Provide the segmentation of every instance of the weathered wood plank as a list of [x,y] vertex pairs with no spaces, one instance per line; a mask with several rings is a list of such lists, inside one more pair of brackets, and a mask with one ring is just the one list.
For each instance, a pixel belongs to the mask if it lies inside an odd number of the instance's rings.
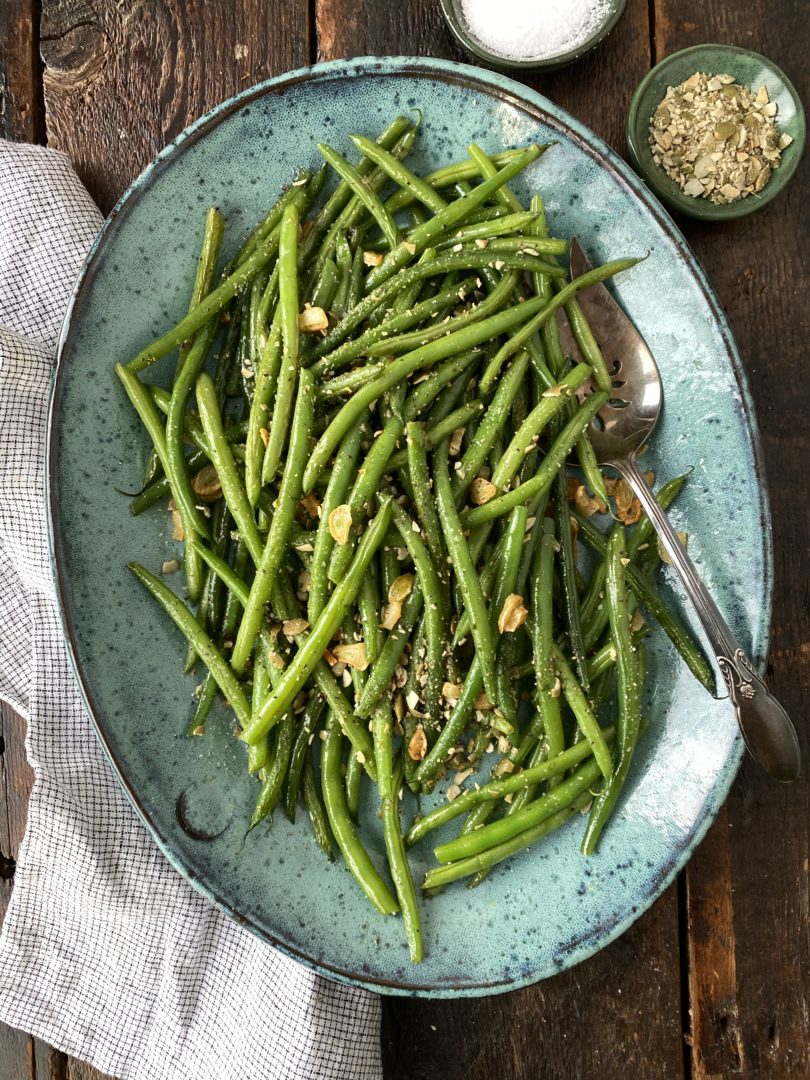
[[43,79],[49,144],[69,152],[77,170],[104,212],[161,148],[193,120],[224,99],[262,79],[309,62],[309,8],[307,0],[286,0],[272,5],[249,0],[226,3],[202,3],[197,0],[43,0],[41,49],[45,65]]
[[0,137],[14,141],[41,142],[45,130],[42,121],[40,64],[37,48],[37,6],[34,0],[4,0],[0,7]]
[[634,1075],[647,1080],[676,1080],[683,1076],[683,1048],[679,996],[679,969],[676,890],[674,886],[624,936],[586,963],[536,986],[498,997],[428,1002],[414,999],[384,999],[383,1044],[385,1080],[486,1080],[499,1076],[513,1080],[557,1080],[561,1077],[597,1077],[601,1080],[626,1080]]
[[68,1060],[65,1080],[112,1080],[107,1075],[100,1072],[87,1063],[72,1058]]
[[[781,1078],[807,1075],[807,1048],[810,1042],[810,920],[808,916],[809,794],[807,781],[786,787],[769,782],[751,762],[746,762],[725,809],[687,869],[694,1080],[733,1077]],[[798,463],[807,459],[810,447],[806,418],[806,397],[800,388],[810,317],[806,300],[810,279],[798,240],[810,190],[807,169],[800,169],[786,193],[765,209],[741,221],[720,226],[682,223],[720,297],[744,358],[761,427],[774,524],[775,586],[770,677],[773,688],[797,722],[806,760],[810,751],[804,719],[810,675],[810,607],[806,590],[810,503]],[[810,92],[810,70],[802,6],[787,2],[767,8],[712,0],[656,0],[656,49],[661,56],[707,39],[749,46],[773,58],[789,75],[806,101]]]
[[25,829],[28,798],[33,777],[25,756],[24,745],[25,723],[6,705],[0,702],[0,922],[4,915],[10,896],[16,863],[16,854]]

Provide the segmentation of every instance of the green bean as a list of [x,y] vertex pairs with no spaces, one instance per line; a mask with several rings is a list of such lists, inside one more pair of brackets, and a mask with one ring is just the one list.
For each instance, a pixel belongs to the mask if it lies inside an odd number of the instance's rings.
[[542,492],[547,492],[580,434],[585,430],[595,414],[606,403],[607,395],[596,392],[585,400],[571,419],[557,436],[535,475],[518,487],[481,506],[462,512],[462,522],[465,528],[473,528],[492,521],[517,505],[527,502]]
[[[309,748],[322,716],[325,704],[323,696],[317,690],[309,698],[305,707],[300,725],[296,734],[292,749],[287,777],[284,806],[286,815],[291,822],[295,822],[296,810],[304,764],[309,752]],[[261,702],[255,704],[252,711],[257,712]],[[261,740],[258,745],[262,745]]]
[[279,684],[245,730],[242,736],[248,744],[255,743],[291,703],[313,670],[335,632],[342,622],[347,605],[353,602],[370,561],[382,541],[391,519],[391,499],[381,499],[377,514],[371,521],[361,541],[349,571],[335,588],[326,606],[290,664],[285,670]]
[[[473,161],[465,160],[436,170],[425,177],[425,182],[438,190],[446,189],[466,180],[476,179],[479,175],[479,170]],[[402,188],[386,201],[386,207],[392,214],[412,206],[416,199],[412,192]],[[520,157],[523,151],[519,149],[507,149],[493,156],[492,161],[499,169]],[[546,150],[548,146],[542,146],[541,153]]]
[[[385,303],[417,282],[455,271],[483,270],[495,262],[492,256],[480,250],[460,254],[453,252],[443,254],[428,262],[419,261],[414,265],[402,270],[363,298],[322,340],[312,352],[320,361],[313,365],[319,375],[344,364],[362,354],[369,347],[380,341],[380,349],[397,338],[390,339],[390,328],[407,328],[415,320],[435,312],[438,303],[444,302],[444,294],[428,297],[417,305],[414,316],[404,312],[382,326],[375,327],[355,340],[346,341],[350,334],[364,323],[375,313],[386,314]],[[504,260],[504,265],[516,269],[532,268],[540,262],[535,257],[515,255]],[[456,298],[460,285],[454,284],[453,293]],[[497,299],[499,305],[503,297],[499,294]]]
[[356,541],[356,527],[361,524],[366,515],[366,507],[375,495],[386,472],[389,459],[404,429],[404,420],[401,414],[402,399],[404,395],[404,387],[399,387],[392,391],[392,414],[373,442],[358,472],[348,498],[349,515],[352,524],[346,543],[333,547],[328,570],[330,581],[339,582],[350,564]]
[[157,577],[137,563],[133,562],[128,564],[129,569],[159,603],[191,644],[215,679],[220,689],[232,708],[237,719],[243,727],[250,721],[250,706],[239,683],[222,655],[208,635],[200,626],[193,614],[173,592]]
[[214,465],[226,503],[241,537],[245,540],[253,560],[257,565],[261,561],[263,545],[251,511],[250,505],[236,467],[230,446],[225,437],[213,380],[204,372],[199,375],[196,386],[197,403],[205,435],[209,445],[211,460]]
[[[362,239],[367,225],[362,221],[366,213],[366,206],[357,194],[353,194],[331,226],[321,244],[313,263],[315,273],[319,270],[324,258],[328,257],[334,249],[338,234],[353,229],[358,252],[362,256]],[[414,145],[418,134],[418,125],[413,125],[400,136],[390,148],[392,155],[399,159],[407,157]],[[376,198],[388,180],[387,175],[379,168],[373,167],[363,179],[363,184]]]
[[321,507],[320,517],[314,544],[308,605],[309,622],[314,623],[319,616],[327,601],[328,585],[327,569],[334,542],[329,525],[330,516],[335,509],[344,503],[359,455],[364,432],[364,424],[360,423],[346,434],[339,447]]
[[426,247],[431,246],[444,234],[467,219],[471,213],[478,209],[500,188],[540,156],[542,148],[533,144],[527,148],[515,159],[498,171],[496,175],[480,184],[467,194],[449,204],[438,213],[409,232],[408,240],[400,243],[390,251],[382,263],[367,276],[366,291],[372,290],[406,264]]
[[395,248],[399,241],[399,231],[393,219],[383,205],[380,199],[366,183],[354,167],[336,151],[325,143],[319,143],[317,149],[329,164],[349,186],[379,227],[390,249]]
[[383,148],[363,136],[351,135],[351,140],[359,150],[385,172],[387,176],[400,186],[408,190],[434,214],[443,210],[447,204],[431,185],[414,174],[397,159]]
[[268,237],[278,225],[282,217],[285,206],[292,200],[303,206],[304,199],[301,189],[311,183],[310,174],[306,171],[302,171],[297,178],[282,194],[278,200],[256,227],[242,246],[234,262],[237,267],[242,266],[245,262]]
[[509,631],[501,628],[501,618],[506,600],[512,593],[512,588],[519,572],[523,545],[525,540],[528,511],[524,505],[515,509],[509,519],[503,539],[501,565],[505,580],[509,582],[510,592],[505,595],[498,595],[497,589],[490,618],[496,625],[501,636],[496,657],[496,670],[497,702],[502,712],[513,726],[517,726],[517,708],[512,699],[512,682],[511,675],[513,664],[507,660],[500,661],[499,656],[504,634],[509,633],[509,641],[514,639],[515,631]]
[[[394,351],[400,348],[401,341],[410,339],[413,335],[398,334],[421,322],[447,305],[457,303],[460,293],[474,285],[474,278],[464,278],[460,284],[455,284],[414,306],[410,306],[390,316],[381,304],[378,309],[386,316],[377,326],[372,326],[357,337],[345,342],[334,350],[325,354],[312,365],[313,372],[317,378],[328,374],[360,357],[372,355],[371,350],[379,344],[378,352],[387,357],[389,341]],[[346,316],[350,320],[355,318],[354,310]],[[404,297],[408,290],[404,288],[400,295]],[[317,346],[315,352],[322,351],[322,346]]]
[[157,452],[153,446],[150,450],[144,470],[144,476],[142,486],[141,494],[157,479],[162,475],[162,467],[158,457]]
[[352,875],[373,905],[381,914],[388,915],[395,914],[399,909],[398,904],[377,871],[358,837],[347,807],[341,772],[341,730],[335,719],[331,716],[327,726],[327,738],[321,743],[321,775],[323,799],[329,823],[336,842]]
[[542,526],[542,536],[534,558],[531,607],[533,614],[532,628],[536,707],[542,718],[548,757],[552,760],[563,751],[565,743],[561,715],[557,677],[553,657],[553,597],[554,559],[556,548],[555,524],[553,519],[545,517]]
[[335,245],[336,255],[336,263],[339,274],[338,287],[332,301],[331,312],[334,319],[339,320],[345,312],[347,306],[351,281],[351,275],[353,255],[345,234],[341,233],[337,236]]
[[[497,168],[480,147],[475,144],[469,144],[468,153],[478,168],[484,181],[494,178],[497,174]],[[524,212],[523,206],[505,183],[494,193],[494,197],[499,204],[506,209],[507,213]]]
[[316,842],[326,855],[330,862],[334,861],[331,833],[315,776],[313,762],[311,753],[307,753],[305,757],[302,788],[304,803],[308,813]]
[[[606,571],[606,564],[603,560],[597,565],[591,578],[587,594],[582,603],[582,617],[586,628],[585,637],[586,648],[592,647],[607,625],[608,619],[607,608],[603,601]],[[628,556],[632,559],[642,545],[646,544],[654,534],[654,527],[650,518],[644,513],[627,541]],[[655,497],[662,509],[667,509],[679,494],[689,474],[685,474],[674,478],[661,486]],[[612,527],[616,530],[624,528],[622,523],[618,522]]]
[[387,597],[390,591],[393,581],[400,576],[400,567],[399,562],[395,548],[396,545],[392,546],[393,537],[386,536],[381,557],[382,579],[382,592]]
[[322,265],[319,277],[311,296],[311,306],[321,308],[325,310],[330,308],[339,284],[339,276],[337,266],[331,258],[327,258]]
[[[197,306],[210,291],[215,274],[224,232],[224,220],[219,210],[215,207],[210,207],[206,216],[201,247],[189,303],[188,311]],[[189,340],[179,347],[175,379],[179,373],[191,344]]]
[[[137,516],[171,494],[171,489],[168,479],[164,476],[160,476],[141,492],[130,504],[130,512],[133,516]],[[187,464],[192,476],[208,462],[208,455],[197,449],[190,454],[187,460]]]
[[421,583],[417,580],[414,584],[412,590],[406,599],[399,619],[383,645],[376,663],[371,667],[366,684],[360,697],[355,706],[355,715],[365,719],[371,716],[373,709],[388,687],[396,666],[401,658],[408,640],[422,610],[425,596]]
[[[452,435],[456,430],[465,428],[484,412],[484,404],[479,400],[473,400],[462,405],[422,433],[422,437],[425,450],[431,450],[444,439]],[[387,472],[391,474],[408,466],[408,460],[407,449],[392,454],[388,461]]]
[[[339,375],[324,381],[317,385],[316,394],[318,402],[334,399],[350,393],[363,386],[377,377],[385,369],[385,362],[380,362],[353,368]],[[318,376],[313,366],[313,373],[317,381]]]
[[608,499],[606,485],[587,431],[577,442],[576,447],[577,456],[587,485],[595,496],[607,504]]
[[309,445],[314,413],[314,390],[310,371],[301,370],[291,440],[279,490],[278,503],[256,572],[232,654],[231,663],[235,672],[240,673],[246,668],[262,619],[264,606],[268,601],[284,558],[296,509],[301,493],[301,482]]
[[434,484],[438,515],[447,548],[471,622],[471,631],[476,651],[476,659],[480,662],[484,687],[491,703],[497,706],[497,691],[495,681],[495,655],[490,623],[480,584],[465,536],[455,507],[448,470],[448,444],[447,440],[439,446],[434,458]]
[[393,719],[388,702],[381,702],[375,708],[372,719],[372,727],[384,839],[390,872],[399,903],[412,963],[419,963],[423,957],[422,931],[416,892],[406,854],[400,826],[398,791],[394,788],[392,735]]
[[210,672],[206,672],[200,692],[196,708],[191,720],[188,724],[186,731],[186,736],[198,736],[204,734],[206,721],[215,700],[218,688],[216,681]]
[[[267,695],[270,685],[267,660],[259,653],[254,664],[251,704],[251,714],[256,712]],[[269,751],[268,739],[266,738],[248,748],[248,771],[251,775],[266,767],[268,761]]]
[[426,451],[424,423],[410,420],[406,427],[407,447],[407,463],[413,494],[413,500],[426,542],[440,581],[447,582],[446,558],[447,552],[431,492],[432,482],[429,473]]
[[350,745],[346,766],[345,783],[347,808],[354,822],[358,820],[362,778],[364,768],[356,752]]
[[445,613],[443,609],[441,584],[437,569],[425,542],[415,527],[416,523],[398,503],[394,502],[392,508],[394,522],[414,564],[424,598],[424,626],[426,650],[425,661],[427,676],[424,699],[426,715],[434,724],[438,724],[444,666],[443,659],[446,641]]
[[[441,804],[422,817],[417,819],[407,833],[405,838],[407,846],[412,846],[429,833],[480,804],[493,803],[508,794],[514,794],[547,780],[555,779],[593,755],[587,741],[583,740],[558,755],[533,767],[463,792],[451,802]],[[613,735],[612,729],[605,729],[606,739]]]
[[293,403],[295,399],[299,360],[299,303],[296,264],[299,220],[297,207],[292,204],[285,208],[280,229],[279,254],[279,300],[282,346],[281,363],[277,381],[274,409],[262,469],[261,479],[263,484],[271,483],[276,475],[286,443]]
[[[517,279],[517,272],[509,271],[503,277],[496,287],[489,295],[460,314],[451,318],[443,319],[432,326],[420,328],[409,333],[387,338],[369,346],[365,351],[369,357],[397,355],[424,344],[441,336],[456,331],[474,323],[501,309],[510,297]],[[452,305],[462,297],[464,287],[454,285],[447,291],[452,293]],[[434,301],[448,294],[444,291]]]
[[426,367],[489,339],[495,334],[505,331],[531,317],[541,302],[529,300],[414,350],[391,362],[380,376],[357,392],[339,411],[319,440],[312,452],[305,477],[304,488],[306,493],[313,487],[319,473],[326,463],[330,455],[346,433],[359,419],[366,407],[394,385],[421,367]]
[[[373,760],[373,744],[367,728],[356,719],[345,697],[325,661],[321,657],[314,667],[313,676],[317,688],[326,700],[328,706],[344,734],[357,752],[363,756],[365,770],[373,780],[376,776]],[[272,599],[273,608],[283,620],[300,618],[301,612],[291,581],[283,574],[278,587],[274,592]],[[304,632],[294,637],[299,649],[307,643],[307,636]]]
[[369,664],[373,665],[379,657],[383,645],[382,636],[379,624],[381,605],[376,569],[376,562],[372,561],[366,574],[363,579],[358,596],[358,610],[361,622],[366,655]]
[[564,655],[555,643],[552,648],[552,659],[561,683],[562,692],[577,722],[578,727],[593,748],[594,756],[605,779],[609,781],[612,771],[612,760],[603,733],[582,689]]
[[182,513],[184,528],[209,539],[210,532],[204,518],[193,503],[187,505],[173,469],[173,462],[168,452],[163,424],[151,395],[135,374],[123,365],[117,364],[115,369],[131,402],[139,416],[151,439],[171,488],[172,495],[179,509],[183,505]]
[[195,335],[211,318],[219,313],[234,296],[245,288],[276,253],[278,246],[278,232],[274,230],[257,247],[255,251],[216,288],[178,323],[174,328],[157,339],[135,356],[126,367],[133,373],[141,371]]
[[269,412],[277,384],[281,362],[282,340],[280,317],[280,308],[278,308],[255,371],[255,385],[248,423],[245,456],[245,487],[251,507],[256,505],[262,485],[261,475],[265,451],[262,433],[266,435]]
[[[640,260],[636,258],[614,260],[591,270],[575,279],[566,285],[547,302],[543,296],[537,296],[537,301],[541,306],[539,312],[524,324],[500,349],[490,362],[480,381],[481,392],[487,394],[492,387],[504,362],[531,338],[537,331],[550,322],[555,312],[565,305],[578,291],[589,287],[636,265]],[[552,369],[553,373],[559,378],[560,372]]]
[[559,570],[565,618],[565,626],[575,668],[581,684],[586,694],[589,689],[585,648],[583,634],[577,578],[576,557],[568,503],[567,478],[563,468],[557,475],[555,483],[556,489],[558,541],[559,545]]
[[454,863],[496,847],[533,827],[571,804],[574,799],[589,789],[600,778],[600,769],[597,760],[588,759],[554,789],[535,801],[526,805],[518,812],[500,819],[435,847],[435,856],[440,863]]
[[527,453],[547,425],[559,412],[565,403],[588,378],[591,370],[585,365],[578,365],[564,377],[557,388],[559,392],[552,395],[544,394],[539,402],[527,417],[506,448],[498,457],[498,461],[491,478],[493,484],[499,489],[505,488],[517,472]]
[[352,310],[357,306],[361,299],[363,291],[363,281],[364,267],[363,252],[359,244],[352,261],[352,271],[350,281],[349,294],[347,300],[347,312]]
[[275,743],[273,756],[265,777],[250,823],[250,829],[254,828],[263,820],[273,813],[281,797],[285,775],[287,771],[292,750],[295,721],[291,712],[281,718],[275,733]]
[[422,886],[423,890],[435,890],[461,878],[487,871],[499,862],[521,851],[566,823],[591,800],[590,793],[586,792],[576,797],[568,806],[514,837],[475,856],[428,871]]
[[605,362],[603,355],[584,314],[578,300],[574,297],[565,304],[565,312],[574,338],[584,361],[592,367],[594,374],[594,382],[599,389],[608,392],[612,390],[612,381]]
[[[353,195],[352,187],[342,179],[313,222],[307,235],[302,243],[300,255],[303,265],[307,265],[323,236],[334,223]],[[378,137],[378,144],[388,149],[411,127],[411,122],[407,117],[399,116]],[[362,176],[366,176],[373,170],[373,164],[368,158],[360,160],[355,170]]]
[[[554,256],[565,252],[568,246],[565,241],[554,239],[541,239],[525,235],[511,235],[507,236],[496,236],[486,242],[486,250],[497,258],[499,254],[515,252],[528,255],[548,258],[549,264],[554,264]],[[498,220],[504,221],[508,218],[502,218],[490,223],[494,231]],[[559,279],[559,275],[555,272],[554,276]],[[484,246],[476,243],[475,247]],[[440,244],[440,251],[445,248]],[[466,249],[466,243],[462,249]]]
[[[520,212],[471,225],[462,226],[438,245],[438,251],[455,245],[474,243],[479,240],[500,239],[520,231],[535,220],[536,215],[529,211],[520,210]],[[543,253],[555,254],[563,253],[568,249],[565,240],[544,241],[542,245]],[[533,238],[525,238],[526,245],[531,246]]]
[[[186,563],[191,557],[199,563],[203,583],[197,613],[198,622],[213,635],[218,628],[222,617],[222,588],[220,579],[210,568],[202,575],[202,561],[195,547],[187,537],[184,553]],[[212,540],[215,552],[220,556],[224,556],[229,545],[232,520],[223,499],[219,499],[215,505],[212,517]],[[196,653],[189,647],[185,668],[186,672],[192,670],[196,661]]]
[[[712,671],[700,648],[682,622],[665,602],[652,584],[631,564],[626,569],[627,582],[640,601],[657,620],[693,674],[711,693],[714,689],[714,679]],[[575,514],[580,533],[592,548],[604,557],[607,552],[607,542],[601,532],[589,521]]]
[[[170,461],[170,470],[167,474],[171,480],[173,497],[183,520],[185,534],[190,539],[195,531],[195,522],[200,513],[197,508],[198,499],[193,490],[185,456],[183,444],[184,421],[188,400],[212,343],[215,327],[210,323],[199,331],[181,366],[173,385],[165,429],[166,452]],[[186,555],[185,566],[189,599],[193,602],[199,598],[202,585],[201,566],[192,551]]]
[[594,799],[582,845],[583,854],[592,855],[626,780],[638,737],[641,718],[640,699],[641,688],[631,635],[624,561],[625,556],[624,530],[616,530],[609,537],[607,549],[606,599],[609,612],[611,633],[616,653],[616,664],[618,680],[618,709],[616,751],[617,761],[611,778]]

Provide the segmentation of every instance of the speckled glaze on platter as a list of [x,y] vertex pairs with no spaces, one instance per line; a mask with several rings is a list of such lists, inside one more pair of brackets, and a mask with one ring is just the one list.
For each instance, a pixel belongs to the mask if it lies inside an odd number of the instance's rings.
[[[111,370],[181,316],[190,289],[204,210],[215,202],[226,216],[230,251],[300,167],[317,164],[316,142],[324,138],[348,152],[348,132],[376,133],[396,113],[420,107],[425,129],[413,162],[418,171],[458,159],[473,139],[487,149],[553,139],[556,144],[514,186],[524,201],[535,188],[543,192],[553,233],[580,237],[592,261],[649,252],[649,257],[616,282],[616,294],[652,347],[664,378],[666,409],[646,461],[663,478],[693,469],[674,518],[690,536],[690,549],[731,627],[760,663],[767,649],[771,572],[770,525],[756,429],[739,357],[718,303],[677,228],[630,170],[599,139],[547,100],[500,75],[433,59],[363,58],[297,71],[247,91],[194,124],[145,171],[112,212],[87,262],[65,323],[52,401],[48,461],[48,496],[54,569],[69,647],[90,714],[123,786],[164,853],[182,874],[233,918],[325,975],[386,992],[428,996],[481,995],[525,986],[583,960],[618,936],[661,894],[701,838],[725,796],[743,755],[731,706],[706,695],[657,632],[651,639],[650,725],[621,804],[596,856],[586,861],[578,852],[583,822],[573,822],[527,853],[498,867],[478,890],[453,887],[425,902],[426,960],[415,968],[409,962],[400,920],[380,918],[370,909],[341,861],[329,865],[315,848],[303,821],[294,827],[279,813],[271,829],[243,835],[255,793],[228,715],[217,712],[204,739],[183,737],[196,678],[182,676],[182,640],[125,569],[132,558],[155,570],[175,553],[162,508],[133,520],[124,492],[138,489],[148,448],[144,434]],[[362,812],[373,857],[385,857],[371,800]],[[426,846],[411,853],[417,878],[432,859]],[[172,361],[150,370],[147,378],[165,379]],[[666,574],[666,589],[682,606],[683,596]]]

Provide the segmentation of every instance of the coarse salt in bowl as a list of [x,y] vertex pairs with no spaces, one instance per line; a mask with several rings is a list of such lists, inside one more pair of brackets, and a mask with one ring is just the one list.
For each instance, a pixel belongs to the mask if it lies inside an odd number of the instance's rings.
[[617,23],[626,5],[626,0],[441,0],[443,11],[452,30],[464,47],[489,65],[506,69],[548,69],[565,65],[577,59],[601,41]]

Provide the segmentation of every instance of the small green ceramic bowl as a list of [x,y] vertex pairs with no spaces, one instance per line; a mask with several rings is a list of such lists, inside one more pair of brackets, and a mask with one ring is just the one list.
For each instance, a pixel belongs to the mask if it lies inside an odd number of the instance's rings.
[[[666,58],[651,70],[638,87],[631,102],[626,124],[626,135],[631,164],[660,199],[671,208],[691,217],[711,221],[729,220],[743,217],[766,205],[784,189],[795,171],[804,151],[806,134],[804,109],[795,87],[781,70],[764,56],[741,48],[718,44],[704,44],[685,49]],[[704,198],[687,196],[653,159],[649,139],[650,119],[670,86],[677,86],[697,71],[712,75],[731,74],[739,84],[757,89],[763,85],[778,109],[775,119],[778,129],[792,137],[793,141],[782,153],[781,162],[761,192],[729,204],[715,204]]]
[[463,47],[489,67],[505,71],[528,71],[551,70],[565,66],[577,60],[601,42],[616,25],[624,12],[628,0],[610,0],[606,15],[596,30],[574,49],[546,58],[515,59],[490,49],[472,34],[462,8],[462,0],[441,0],[441,6],[450,28]]

